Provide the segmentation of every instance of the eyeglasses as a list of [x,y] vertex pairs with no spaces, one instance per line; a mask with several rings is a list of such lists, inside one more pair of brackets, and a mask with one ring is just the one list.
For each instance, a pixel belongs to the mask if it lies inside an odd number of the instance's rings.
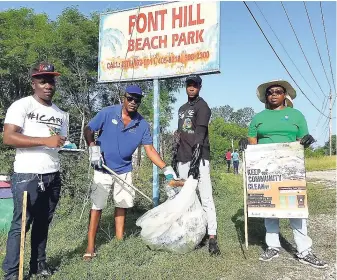
[[141,102],[141,98],[137,98],[130,96],[125,96],[128,102],[131,103],[133,100],[136,104],[140,104]]
[[269,96],[275,93],[277,95],[285,94],[284,93],[284,91],[280,89],[275,89],[277,90],[270,90],[266,92],[266,96]]

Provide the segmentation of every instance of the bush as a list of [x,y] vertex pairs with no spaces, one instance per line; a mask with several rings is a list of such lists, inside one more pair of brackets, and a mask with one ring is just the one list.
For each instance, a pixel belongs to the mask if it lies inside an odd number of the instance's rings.
[[62,213],[59,212],[59,214],[64,215],[71,213],[74,208],[82,203],[88,194],[88,189],[91,183],[93,176],[93,169],[89,165],[88,153],[60,153],[61,167],[60,169],[62,184],[60,205],[62,203]]
[[326,156],[326,152],[324,148],[318,148],[316,149],[308,148],[306,149],[305,150],[305,156],[306,158],[315,157],[321,157]]
[[13,173],[13,165],[15,157],[15,149],[3,144],[3,137],[1,133],[0,134],[0,174],[5,175],[9,175]]

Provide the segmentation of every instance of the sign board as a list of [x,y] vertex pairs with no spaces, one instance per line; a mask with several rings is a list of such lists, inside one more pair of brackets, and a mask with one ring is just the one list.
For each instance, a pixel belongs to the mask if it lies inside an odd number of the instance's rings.
[[220,73],[219,57],[220,31],[220,2],[174,2],[142,7],[135,9],[103,14],[100,15],[98,76],[98,82],[110,82],[134,80],[144,80],[183,76],[193,73]]
[[255,145],[248,145],[245,154],[245,170],[247,194],[246,198],[248,217],[276,218],[307,218],[308,214],[304,154],[303,146],[296,142],[291,143],[287,143]]

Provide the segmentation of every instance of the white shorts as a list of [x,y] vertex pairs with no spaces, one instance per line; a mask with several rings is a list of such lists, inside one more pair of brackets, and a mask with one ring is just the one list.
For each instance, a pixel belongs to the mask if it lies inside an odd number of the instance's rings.
[[[109,194],[112,187],[113,187],[113,196],[115,207],[122,208],[130,208],[134,206],[135,191],[121,181],[112,177],[111,175],[95,170],[94,175],[93,183],[91,187],[91,197],[93,204],[92,209],[96,210],[100,210],[106,207]],[[131,172],[117,175],[131,185],[132,183],[132,179]]]

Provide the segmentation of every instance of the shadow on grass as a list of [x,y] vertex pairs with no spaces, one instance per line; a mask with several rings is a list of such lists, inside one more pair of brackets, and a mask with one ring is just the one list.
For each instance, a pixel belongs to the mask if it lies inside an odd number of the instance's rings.
[[[114,217],[114,208],[108,208],[103,211],[109,214],[102,215],[100,222],[98,231],[96,237],[96,241],[95,248],[97,252],[101,246],[107,244],[111,242],[115,236]],[[87,232],[86,230],[82,243],[74,249],[63,254],[59,254],[56,256],[48,258],[48,263],[57,271],[61,264],[61,262],[67,262],[73,259],[81,259],[87,248],[88,240],[86,236]],[[140,232],[140,228],[136,226],[136,220],[148,210],[136,206],[132,208],[127,210],[125,225],[125,233],[124,238],[126,239],[132,236],[138,236]],[[88,219],[84,221],[89,224],[90,215],[88,215]]]
[[[248,226],[247,224],[248,232],[248,245],[256,245],[260,246],[264,251],[267,247],[265,243],[265,236],[266,232],[264,224],[264,218],[248,218]],[[235,226],[238,238],[241,248],[243,255],[245,256],[243,248],[245,242],[244,219],[244,209],[239,209],[235,215],[233,215],[231,219]],[[280,242],[283,249],[292,255],[296,255],[296,249],[279,233]]]

